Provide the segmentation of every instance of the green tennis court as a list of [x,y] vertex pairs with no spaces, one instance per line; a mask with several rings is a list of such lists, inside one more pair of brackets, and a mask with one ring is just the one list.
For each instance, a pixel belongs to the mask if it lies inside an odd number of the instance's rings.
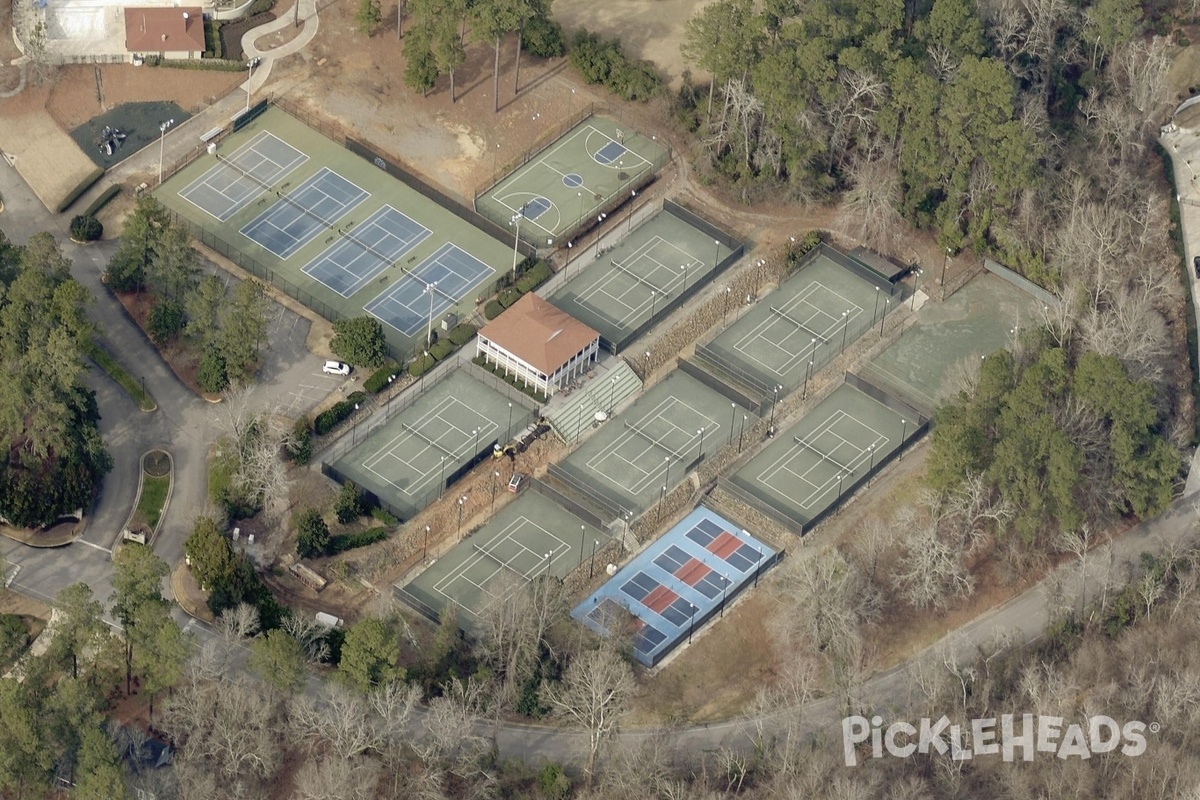
[[642,223],[612,249],[585,267],[549,298],[554,305],[597,330],[607,342],[620,342],[650,318],[666,313],[684,291],[706,281],[715,267],[733,251],[728,247],[665,209]]
[[512,242],[503,243],[365,159],[314,130],[274,105],[242,129],[224,138],[215,154],[202,156],[155,189],[155,197],[189,225],[198,239],[329,319],[370,314],[382,321],[389,344],[407,354],[423,336],[431,315],[435,324],[447,311],[466,316],[512,260]]
[[641,513],[681,482],[702,453],[712,453],[735,440],[759,418],[683,372],[675,371],[639,398],[634,405],[609,421],[580,447],[559,465],[558,470],[574,480],[582,481],[620,508]]
[[[809,375],[869,331],[878,329],[880,320],[896,306],[900,301],[821,254],[746,312],[710,343],[697,348],[698,355],[722,365],[730,363],[749,372],[757,386],[768,392],[777,385],[794,390]],[[741,307],[742,298],[730,298],[730,312]]]
[[792,427],[784,432],[732,476],[731,483],[802,525],[806,525],[834,505],[877,465],[883,462],[908,438],[918,430],[920,420],[913,413],[909,419],[849,384],[843,384]]
[[592,116],[577,125],[535,158],[520,167],[476,199],[475,207],[478,212],[501,225],[510,226],[516,214],[521,214],[520,236],[535,246],[547,246],[563,235],[580,227],[584,220],[605,209],[615,197],[636,188],[665,164],[670,152],[664,145],[621,126],[612,119]]
[[455,474],[480,454],[492,450],[495,442],[506,442],[533,419],[534,411],[519,402],[515,403],[460,369],[435,386],[332,464],[339,479],[353,481],[400,510],[403,518],[409,518],[436,498]]
[[579,567],[595,569],[594,554],[609,538],[606,532],[587,523],[542,495],[527,490],[521,497],[498,512],[489,523],[446,554],[406,585],[396,587],[397,596],[426,615],[440,615],[447,606],[456,605],[465,613],[459,615],[459,623],[468,631],[490,605],[504,602],[513,592],[547,575],[562,578]]

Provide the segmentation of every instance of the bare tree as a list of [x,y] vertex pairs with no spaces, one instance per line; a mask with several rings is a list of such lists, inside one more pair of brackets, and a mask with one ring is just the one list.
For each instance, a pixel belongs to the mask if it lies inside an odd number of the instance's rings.
[[378,779],[379,765],[372,760],[362,757],[351,759],[330,756],[322,758],[311,758],[305,761],[296,774],[294,797],[300,800],[370,800],[374,795],[375,785]]
[[379,748],[382,741],[381,732],[365,699],[340,684],[325,682],[316,697],[304,695],[295,699],[290,706],[289,723],[299,739],[308,743],[310,749],[327,747],[338,758],[345,760]]
[[572,722],[588,732],[588,755],[586,769],[589,782],[595,773],[596,761],[602,747],[617,732],[621,720],[627,711],[627,703],[637,688],[633,673],[628,663],[608,647],[578,653],[566,668],[561,683],[544,686],[543,697],[556,717]]
[[317,622],[314,617],[304,614],[292,614],[284,618],[282,625],[283,629],[301,644],[306,659],[311,663],[321,663],[329,658],[329,645],[325,638],[327,630],[323,625]]
[[926,497],[923,513],[909,506],[901,510],[899,522],[902,552],[897,562],[893,580],[903,597],[916,608],[944,608],[950,595],[967,596],[973,592],[974,580],[964,564],[962,543],[947,534],[942,525],[944,513],[940,501]]
[[782,622],[784,635],[793,640],[806,642],[827,658],[841,660],[861,644],[861,626],[877,617],[881,608],[881,596],[878,590],[855,565],[849,562],[835,549],[831,548],[816,554],[806,554],[789,560],[775,584],[777,595],[787,612],[779,615]]
[[226,446],[233,448],[234,465],[231,480],[233,488],[249,499],[261,499],[267,513],[274,516],[283,510],[287,495],[288,475],[282,456],[285,446],[292,435],[292,430],[277,405],[261,410],[253,401],[253,386],[232,386],[225,394],[225,400],[220,407],[219,425],[226,436]]
[[483,659],[494,667],[499,680],[497,702],[506,706],[512,703],[519,688],[534,671],[541,646],[548,646],[547,635],[553,623],[564,616],[567,610],[562,581],[551,578],[542,578],[531,582],[514,574],[505,576],[491,591],[494,597],[479,614],[477,629],[478,651]]
[[855,156],[851,161],[847,177],[850,187],[843,193],[838,212],[838,225],[843,232],[871,248],[884,252],[893,252],[901,234],[907,228],[899,211],[902,197],[900,177],[894,154],[890,148],[880,147]]

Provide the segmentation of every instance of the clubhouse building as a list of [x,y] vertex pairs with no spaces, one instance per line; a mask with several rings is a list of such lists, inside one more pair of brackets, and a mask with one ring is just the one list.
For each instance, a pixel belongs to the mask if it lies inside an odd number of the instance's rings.
[[478,332],[477,351],[488,363],[500,367],[509,375],[549,395],[566,386],[572,379],[588,370],[598,357],[599,333],[530,291]]

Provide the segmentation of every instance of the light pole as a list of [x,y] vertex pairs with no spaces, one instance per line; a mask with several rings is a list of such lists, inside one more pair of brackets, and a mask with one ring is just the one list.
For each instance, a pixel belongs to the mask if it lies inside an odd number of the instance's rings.
[[158,182],[160,186],[163,179],[163,164],[164,152],[165,132],[175,123],[173,118],[161,123],[160,124],[160,153],[158,177]]
[[917,266],[914,270],[914,288],[911,309],[915,312],[915,305],[916,297],[919,285],[919,278],[924,272]]
[[[356,445],[356,435],[358,420],[356,412],[355,414],[355,419],[353,427],[352,440],[352,446]],[[354,406],[354,411],[357,412],[359,410],[360,406],[357,402]]]
[[498,470],[493,470],[493,478],[491,490],[491,511],[494,515],[494,506],[497,488],[497,484],[500,474]]
[[736,422],[736,403],[731,402],[731,421],[729,439],[727,444],[732,444],[733,434]]
[[474,448],[471,456],[473,460],[478,454],[479,449],[478,445],[480,430],[478,427],[473,430],[474,438]]
[[549,550],[545,555],[546,564],[545,575],[549,575],[550,568],[553,552]]
[[946,248],[944,262],[940,280],[941,290],[941,300],[944,301],[946,292],[945,285],[945,276],[948,264],[948,260],[951,253],[951,248]]
[[714,258],[714,268],[719,262],[720,240],[714,240],[715,247]]
[[519,234],[520,222],[523,218],[523,212],[527,206],[527,204],[521,207],[512,218],[511,224],[514,224],[514,238],[513,257],[512,276],[515,282],[516,275],[518,252]]
[[772,431],[774,427],[774,420],[778,399],[779,391],[783,388],[782,385],[776,384],[774,391],[774,397],[772,405],[769,427]]
[[761,570],[761,566],[764,559],[764,555],[761,547],[755,546],[759,557],[756,566],[754,581],[754,587],[757,587],[758,580]]
[[663,485],[660,491],[660,499],[658,503],[658,509],[656,522],[656,526],[661,524],[662,508],[665,497],[667,486]]
[[594,559],[597,547],[599,543],[598,540],[594,540],[593,547],[589,564],[589,580],[591,580],[593,576],[594,572]]
[[703,456],[703,441],[705,430],[702,426],[698,431],[699,442],[698,447],[698,457]]
[[595,243],[595,255],[598,255],[599,248],[602,235],[602,228],[601,228],[603,221],[608,217],[607,213],[600,213],[597,217],[597,224],[598,224]]
[[748,418],[747,414],[743,414],[742,424],[739,430],[739,445],[738,450],[739,454],[742,450],[744,432]]
[[146,398],[145,381],[144,374],[141,378],[142,396],[144,402],[145,396]]
[[873,311],[872,321],[872,325],[878,313],[878,303],[880,296],[880,290],[877,285],[875,288],[875,305]]
[[886,314],[888,309],[888,305],[890,302],[890,298],[885,298],[885,304],[883,314],[880,319],[880,338],[882,338],[884,327],[884,323],[886,319]]
[[439,486],[439,492],[444,490],[445,486],[444,471],[446,458],[444,454],[441,457],[441,474]]
[[615,398],[615,389],[616,379],[615,377],[610,380],[610,402],[608,412],[611,417],[613,411]]
[[803,392],[802,395],[802,400],[805,400],[807,396],[807,390],[810,377],[813,370],[813,362],[811,359],[806,366],[806,374]]
[[578,218],[579,222],[578,224],[582,224],[583,210],[583,198],[582,191],[578,191],[577,194],[579,198],[579,207],[580,209]]
[[694,603],[689,602],[690,610],[690,619],[688,641],[689,646],[692,641],[692,637],[694,630],[694,615],[697,608]]
[[581,535],[580,550],[579,561],[577,566],[581,567],[582,563],[583,553],[585,550],[585,539],[586,529],[585,525],[581,525]]
[[681,265],[681,269],[683,272],[683,291],[686,291],[687,287],[688,277],[688,265],[686,264]]
[[255,57],[249,61],[247,65],[248,71],[248,77],[246,91],[246,101],[245,112],[248,112],[251,104],[252,83],[253,69],[261,63],[261,58]]
[[664,459],[665,470],[664,475],[664,492],[666,488],[666,485],[670,485],[670,456],[665,456]]
[[513,403],[508,401],[508,416],[507,439],[511,440],[512,436],[511,433],[512,421],[512,415]]
[[722,597],[720,616],[720,618],[723,618],[726,602],[726,595],[730,580],[726,575],[722,574],[720,576],[723,582]]
[[429,370],[426,365],[430,357],[428,350],[423,350],[422,353],[423,357],[422,364],[423,368],[421,373],[419,391],[423,394],[423,383],[425,375]]
[[725,289],[723,305],[723,323],[722,321],[723,328],[727,321],[727,314],[728,304],[732,290],[732,286],[726,286]]
[[898,461],[902,461],[905,442],[906,428],[907,423],[906,419],[902,419],[902,433],[898,447],[899,447],[899,456]]
[[426,525],[422,560],[424,561],[427,556],[428,543],[429,535],[431,530],[431,526]]
[[461,531],[463,511],[466,498],[466,495],[462,495],[457,502],[458,510],[457,535],[461,536]]
[[651,291],[652,305],[652,309],[650,319],[653,319],[656,309],[656,301],[657,291],[653,289]]
[[838,495],[835,500],[838,504],[838,513],[840,516],[841,502],[843,480],[845,476],[845,472],[839,472],[838,477]]
[[848,328],[849,316],[849,310],[842,313],[843,325],[843,336],[840,353],[844,352]]
[[634,212],[635,199],[637,194],[636,190],[631,190],[631,204],[629,214],[627,220],[627,235],[631,230],[632,216]]
[[429,311],[427,329],[427,336],[425,342],[426,347],[432,346],[432,321],[434,309],[434,292],[438,281],[426,284],[425,290],[429,297]]

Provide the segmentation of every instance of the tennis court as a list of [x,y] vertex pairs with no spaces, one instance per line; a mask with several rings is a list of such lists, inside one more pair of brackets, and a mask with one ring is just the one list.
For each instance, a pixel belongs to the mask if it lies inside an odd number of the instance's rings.
[[661,144],[620,126],[613,120],[601,117],[590,117],[568,132],[539,156],[519,168],[476,199],[476,210],[500,224],[509,225],[517,213],[521,215],[521,236],[532,244],[543,246],[580,226],[584,220],[595,215],[620,193],[636,187],[661,167],[668,157],[668,149]]
[[370,196],[367,192],[332,170],[324,167],[286,195],[276,192],[280,200],[240,230],[242,234],[280,259],[285,259],[324,230],[334,227],[348,212]]
[[390,175],[387,162],[371,161],[328,138],[274,105],[244,127],[226,137],[215,155],[202,155],[155,190],[155,196],[191,228],[194,235],[202,242],[331,320],[364,315],[366,305],[385,322],[385,336],[395,352],[407,354],[416,348],[429,320],[430,306],[426,286],[437,283],[433,313],[439,316],[450,310],[465,318],[474,310],[476,293],[512,262],[512,247],[467,220],[470,211],[433,199],[430,192]]
[[364,306],[364,310],[387,325],[407,336],[413,336],[429,321],[440,316],[492,275],[493,271],[488,265],[451,243],[447,243],[413,270],[401,276],[393,286],[382,292]]
[[715,353],[717,363],[731,362],[749,372],[760,386],[795,388],[810,374],[870,330],[878,328],[879,320],[900,301],[823,255],[818,255],[810,264],[793,275],[708,344],[697,349],[701,359]]
[[571,616],[603,636],[621,632],[623,624],[632,623],[633,655],[646,666],[654,666],[713,617],[724,612],[725,606],[743,590],[756,584],[759,576],[777,561],[779,554],[747,531],[701,505],[633,559],[613,577],[571,611]]
[[439,559],[408,584],[397,588],[397,596],[424,612],[439,614],[448,606],[455,605],[465,613],[459,615],[459,624],[470,631],[478,617],[495,604],[504,602],[516,591],[534,584],[543,576],[564,577],[577,568],[596,570],[593,555],[609,538],[606,532],[593,526],[536,492],[526,491],[522,496],[498,512],[490,522]]
[[226,221],[262,193],[265,187],[275,185],[308,159],[306,155],[267,131],[260,132],[183,189],[178,194],[218,221]]
[[620,507],[641,513],[685,478],[688,468],[696,462],[702,453],[711,453],[732,441],[738,430],[749,427],[757,417],[684,373],[676,371],[638,399],[634,405],[609,421],[558,467],[574,479],[582,480]]
[[609,342],[621,341],[653,317],[666,313],[683,292],[705,282],[715,266],[733,251],[672,213],[661,211],[642,224],[610,251],[584,268],[549,298],[554,305],[594,328]]
[[848,492],[877,465],[885,462],[904,440],[917,432],[920,421],[914,411],[908,418],[849,384],[843,384],[732,476],[731,483],[805,526],[836,503],[843,493]]
[[513,402],[459,369],[423,395],[335,462],[332,466],[346,479],[352,480],[411,516],[439,495],[451,477],[482,453],[492,451],[494,442],[507,442],[514,430],[521,430],[533,419],[533,410]]
[[430,231],[390,205],[385,205],[355,228],[353,237],[340,240],[304,267],[303,271],[343,297],[348,297],[430,235]]

